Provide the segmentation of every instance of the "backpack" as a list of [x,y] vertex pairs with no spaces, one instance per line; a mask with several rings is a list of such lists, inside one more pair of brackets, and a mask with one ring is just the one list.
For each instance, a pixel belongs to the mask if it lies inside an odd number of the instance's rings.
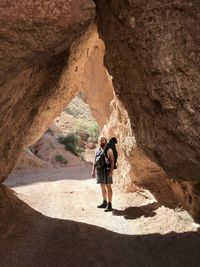
[[103,151],[98,151],[100,152],[96,154],[95,157],[95,166],[97,169],[104,168],[107,166],[106,163],[105,152]]
[[[116,149],[116,145],[113,143],[108,143],[106,147],[104,152],[106,157],[108,160],[109,162],[109,159],[107,155],[107,153],[108,149],[109,149],[111,148],[113,152],[114,158],[114,169],[117,169],[117,165],[118,153]],[[106,165],[109,167],[112,165],[110,163]]]

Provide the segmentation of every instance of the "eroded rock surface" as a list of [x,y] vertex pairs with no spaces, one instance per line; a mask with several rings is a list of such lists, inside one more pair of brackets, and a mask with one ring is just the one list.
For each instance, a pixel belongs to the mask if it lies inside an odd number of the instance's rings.
[[0,133],[1,137],[0,144],[1,149],[0,152],[0,181],[5,180],[7,176],[12,169],[23,147],[29,145],[38,139],[55,117],[73,97],[77,90],[77,86],[76,82],[77,78],[77,63],[81,67],[81,60],[88,52],[85,46],[91,35],[91,31],[79,41],[73,42],[84,33],[84,32],[93,21],[95,13],[93,1],[88,0],[80,1],[75,1],[3,1],[0,5],[0,15],[1,42],[0,46],[1,56],[0,79],[0,118],[1,126]]
[[104,65],[105,46],[103,42],[99,37],[98,33],[94,31],[94,36],[93,34],[94,41],[93,48],[88,59],[85,64],[84,70],[81,77],[81,83],[80,87],[82,90],[90,107],[92,113],[95,118],[98,122],[101,128],[106,124],[110,117],[111,109],[110,105],[114,97],[114,94],[112,82],[112,77],[108,73]]
[[130,120],[129,116],[128,116],[127,112],[122,104],[114,94],[114,96],[110,104],[110,114],[109,118],[104,126],[101,134],[109,138],[113,136],[117,137],[118,143],[117,147],[118,155],[118,168],[114,172],[114,182],[118,184],[120,188],[127,192],[135,191],[136,187],[133,181],[132,165],[130,164],[129,159],[130,153],[132,149],[136,148],[136,143],[134,135],[132,131]]
[[200,165],[200,98],[199,90],[200,76],[200,59],[199,55],[200,39],[200,8],[199,1],[195,0],[158,1],[114,0],[109,1],[96,0],[97,8],[97,18],[100,35],[105,42],[106,48],[105,62],[109,72],[112,75],[116,93],[127,110],[136,136],[137,143],[145,152],[148,156],[162,166],[169,176],[178,179],[199,181]]
[[2,0],[0,4],[0,28],[1,40],[0,47],[1,55],[0,78],[0,83],[1,85],[16,74],[27,68],[27,65],[31,65],[34,63],[42,63],[47,60],[52,56],[60,53],[69,48],[72,42],[81,35],[90,24],[94,17],[95,11],[94,12],[95,6],[92,0],[78,0],[74,1],[64,0],[57,0],[53,1],[49,0],[44,1],[24,0],[15,1],[9,0]]

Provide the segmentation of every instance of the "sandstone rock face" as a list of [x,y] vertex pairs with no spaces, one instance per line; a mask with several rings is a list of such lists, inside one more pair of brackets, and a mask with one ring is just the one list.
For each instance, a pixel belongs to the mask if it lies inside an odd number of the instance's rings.
[[[142,151],[138,149],[136,143],[129,116],[124,107],[115,94],[113,89],[112,78],[108,73],[103,65],[103,59],[105,52],[103,41],[96,35],[95,47],[85,66],[84,71],[82,76],[81,87],[95,119],[103,127],[101,135],[109,138],[113,136],[117,137],[118,141],[117,147],[119,156],[118,163],[118,168],[114,172],[114,183],[118,185],[124,191],[129,192],[137,190],[137,186],[148,189],[160,203],[171,205],[180,201],[175,195],[170,184],[170,180],[162,169],[158,165],[147,158]],[[184,203],[184,200],[179,202]]]
[[1,183],[5,179],[14,166],[17,159],[22,148],[36,141],[47,128],[52,121],[56,116],[73,97],[77,90],[76,77],[77,79],[77,62],[81,68],[81,59],[84,63],[83,57],[88,55],[87,42],[90,38],[91,34],[91,29],[81,40],[75,42],[84,32],[93,21],[95,12],[93,2],[89,0],[79,1],[62,1],[3,1],[0,5],[0,22],[1,40],[0,49],[1,53],[0,80],[0,118],[1,126],[0,133],[1,137],[0,144],[0,159],[1,157],[0,167],[1,171],[0,178]]
[[200,207],[199,183],[185,181],[177,181],[167,176],[164,170],[146,156],[142,150],[137,147],[131,126],[130,119],[125,109],[116,96],[111,102],[111,108],[110,117],[103,129],[102,134],[108,137],[116,136],[118,140],[118,147],[117,145],[119,156],[118,165],[118,169],[114,171],[114,183],[118,185],[123,191],[130,192],[146,189],[152,193],[155,198],[160,204],[173,208],[180,206],[184,208],[192,214],[192,216],[199,219]]
[[132,130],[129,116],[128,116],[127,112],[120,101],[119,101],[115,95],[111,102],[110,115],[109,119],[104,126],[102,131],[102,135],[111,138],[109,137],[115,136],[118,141],[117,147],[118,155],[118,168],[114,172],[114,180],[115,184],[118,184],[120,188],[127,192],[135,191],[136,188],[133,179],[132,166],[129,161],[130,154],[131,150],[136,147],[136,142]]
[[[115,136],[118,140],[117,150],[119,155],[118,164],[118,168],[114,172],[114,183],[118,185],[121,189],[127,192],[132,192],[138,190],[138,187],[147,189],[152,193],[158,202],[168,206],[172,206],[178,203],[184,204],[185,200],[181,199],[180,201],[178,196],[177,198],[172,188],[173,180],[169,178],[163,170],[163,169],[149,159],[147,157],[137,146],[134,135],[132,131],[130,119],[125,109],[121,103],[115,95],[111,102],[110,117],[104,127],[102,131],[102,135],[109,137]],[[180,187],[177,183],[177,188],[181,188]]]
[[10,0],[2,0],[0,6],[0,28],[1,40],[0,47],[1,55],[0,78],[0,83],[1,85],[16,74],[34,63],[42,63],[54,55],[59,54],[70,47],[71,43],[82,34],[90,24],[94,17],[95,11],[94,13],[95,6],[92,0],[77,0],[73,1],[65,0],[54,0],[56,1],[47,0],[43,1],[25,0],[14,1]]
[[109,72],[112,76],[116,94],[127,109],[136,138],[137,143],[145,152],[148,157],[157,162],[167,173],[171,177],[184,180],[199,181],[200,165],[200,96],[199,92],[200,72],[199,50],[200,44],[200,10],[199,1],[195,0],[190,1],[184,0],[168,1],[154,0],[150,1],[122,0],[116,1],[96,0],[97,8],[97,19],[100,36],[105,41],[106,49],[105,61]]
[[119,154],[118,165],[118,169],[114,171],[114,183],[118,185],[121,189],[127,192],[131,192],[143,188],[149,190],[154,196],[159,203],[171,207],[176,207],[180,205],[187,209],[193,216],[197,217],[200,211],[199,205],[200,199],[198,191],[198,183],[180,182],[168,177],[164,170],[146,156],[142,150],[138,148],[136,142],[130,119],[126,110],[115,94],[112,82],[112,77],[108,75],[107,71],[103,65],[103,59],[105,51],[102,41],[96,36],[95,48],[89,57],[82,76],[81,88],[83,88],[84,94],[93,114],[96,119],[103,127],[101,135],[109,138],[113,136],[117,136],[118,142],[117,148]]
[[94,40],[93,49],[88,59],[85,64],[84,70],[81,77],[81,84],[80,88],[81,88],[90,107],[92,113],[95,118],[98,122],[101,128],[102,128],[110,118],[111,108],[110,106],[114,96],[112,81],[112,77],[108,73],[104,65],[105,46],[103,42],[99,37],[98,33],[94,31],[94,35],[93,36]]
[[[96,39],[97,34],[95,26],[91,26],[84,35],[83,35],[72,44],[68,52],[68,61],[64,63],[65,65],[60,75],[56,85],[52,89],[48,89],[46,97],[43,96],[43,101],[39,106],[37,114],[32,122],[32,124],[26,139],[25,145],[31,144],[38,140],[39,138],[50,125],[55,117],[59,115],[60,113],[66,106],[78,93],[81,87],[84,74],[85,66],[88,60],[90,60],[91,54],[93,50]],[[52,78],[55,82],[55,78],[53,78],[53,74],[58,72],[59,69],[57,65],[52,74]],[[52,62],[53,66],[57,61]]]

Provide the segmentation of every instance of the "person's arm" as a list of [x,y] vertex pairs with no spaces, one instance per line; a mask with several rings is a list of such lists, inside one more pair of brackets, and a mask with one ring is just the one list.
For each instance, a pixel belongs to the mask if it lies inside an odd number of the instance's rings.
[[[92,177],[95,178],[95,168],[96,170],[95,165],[95,158],[93,162],[92,173]],[[96,154],[95,152],[95,156],[96,158]]]
[[110,147],[110,150],[109,148],[107,152],[109,160],[111,165],[109,173],[109,177],[112,177],[113,176],[114,164],[114,155],[112,150]]

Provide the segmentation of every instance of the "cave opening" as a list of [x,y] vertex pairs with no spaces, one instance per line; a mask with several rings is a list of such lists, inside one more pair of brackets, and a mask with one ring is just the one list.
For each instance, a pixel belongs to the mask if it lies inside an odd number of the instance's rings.
[[[199,132],[198,99],[199,77],[197,56],[199,44],[199,6],[198,1],[155,1],[122,0],[32,1],[15,1],[7,0],[0,4],[1,43],[0,86],[0,125],[0,177],[1,181],[0,190],[1,206],[0,237],[2,245],[0,249],[0,267],[49,266],[155,266],[200,266],[199,249],[199,226],[186,211],[187,210],[193,215],[199,215]],[[97,208],[101,197],[100,189],[91,175],[91,163],[99,131],[98,124],[102,135],[107,137],[116,136],[118,140],[119,157],[118,168],[114,173],[113,200],[113,210],[109,214]],[[75,117],[70,118],[71,128],[63,127],[63,113],[67,110],[71,115],[77,114],[77,106],[83,110],[83,103],[74,98],[80,90],[90,108],[95,119],[88,122],[85,128],[82,117],[77,126]],[[98,29],[105,43],[99,38],[94,21],[98,23]],[[70,152],[60,143],[71,144],[67,148]],[[104,60],[108,69],[104,68]],[[178,177],[183,180],[173,180]],[[86,145],[88,152],[84,151]]]
[[[30,136],[27,142],[31,144],[32,153],[38,158],[32,161],[30,152],[23,151],[29,159],[22,159],[20,164],[40,165],[42,171],[34,170],[31,174],[26,170],[22,173],[18,172],[18,177],[15,177],[15,170],[4,183],[14,188],[30,206],[48,216],[93,224],[121,234],[134,235],[139,229],[132,224],[135,220],[138,224],[144,220],[163,218],[163,225],[162,232],[158,226],[148,227],[141,230],[147,233],[154,233],[177,231],[181,228],[176,210],[172,209],[178,204],[171,186],[172,182],[157,164],[148,159],[143,151],[137,146],[128,113],[114,92],[112,79],[104,65],[105,45],[99,37],[95,26],[92,26],[79,42],[74,44],[67,56],[69,64],[61,73],[57,96],[53,90],[52,98],[43,105],[47,107],[42,110],[39,118],[34,121],[29,132]],[[101,220],[102,215],[98,210],[98,215],[94,216],[94,211],[101,196],[99,188],[95,184],[95,180],[91,178],[91,164],[85,164],[80,158],[88,157],[85,160],[91,162],[94,157],[94,151],[101,128],[101,135],[108,137],[116,136],[119,142],[119,168],[115,171],[114,178],[115,185],[114,194],[114,211],[108,219],[115,222],[108,224],[106,220]],[[75,155],[67,154],[63,150],[55,149],[55,140],[60,139],[60,143],[66,143],[62,135],[68,136],[76,142],[70,148]],[[174,223],[167,229],[164,221],[166,214],[173,220],[178,220]],[[185,210],[179,210],[180,214],[188,221],[188,225],[193,222]],[[89,106],[95,119],[89,119],[85,125],[85,116],[90,117],[88,112]],[[67,112],[71,116],[71,127],[66,126],[69,120],[62,114]],[[32,140],[36,141],[43,133],[45,128],[46,134],[34,145]],[[78,93],[81,87],[82,89],[77,99],[72,100]],[[51,168],[49,162],[54,163],[55,167]],[[87,112],[83,112],[87,102]],[[65,103],[72,101],[67,108]],[[180,187],[176,185],[176,194]],[[75,147],[77,141],[80,148]],[[78,133],[79,141],[75,138]],[[87,145],[86,156],[84,149]],[[53,113],[51,104],[54,108]]]

